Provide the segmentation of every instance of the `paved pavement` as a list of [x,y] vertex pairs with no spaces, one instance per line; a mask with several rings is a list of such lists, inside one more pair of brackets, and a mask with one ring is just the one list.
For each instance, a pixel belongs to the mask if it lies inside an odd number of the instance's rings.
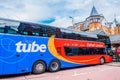
[[61,70],[57,72],[54,73],[46,72],[42,74],[35,75],[33,74],[19,75],[6,77],[0,78],[0,80],[120,80],[120,62],[111,62],[113,63],[108,63],[104,65],[98,65],[86,67],[82,67],[69,69]]
[[105,64],[107,65],[112,66],[120,67],[120,62],[114,62],[110,63]]

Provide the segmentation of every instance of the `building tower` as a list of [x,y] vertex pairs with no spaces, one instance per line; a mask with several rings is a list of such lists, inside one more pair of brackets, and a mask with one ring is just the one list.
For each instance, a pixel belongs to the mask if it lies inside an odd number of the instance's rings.
[[92,32],[97,30],[102,29],[102,24],[101,24],[104,18],[104,16],[98,13],[98,12],[95,7],[96,6],[93,6],[89,17],[86,18],[86,22],[88,26],[85,27],[89,28],[89,31]]
[[115,25],[114,32],[115,36],[116,34],[120,34],[120,24],[115,17],[114,20]]
[[103,15],[98,13],[97,8],[96,10],[95,6],[93,6],[91,11],[89,17],[87,17],[84,21],[76,23],[75,22],[75,27],[74,28],[72,27],[67,27],[70,29],[79,30],[77,31],[82,31],[95,32],[101,30],[107,34],[108,36],[113,35],[114,35],[114,30],[112,28],[113,22],[108,22]]

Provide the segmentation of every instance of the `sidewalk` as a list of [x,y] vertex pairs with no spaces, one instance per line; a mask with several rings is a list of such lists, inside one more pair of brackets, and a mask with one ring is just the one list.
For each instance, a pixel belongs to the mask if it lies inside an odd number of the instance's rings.
[[112,66],[120,67],[120,62],[110,62],[112,63],[107,63],[107,65]]

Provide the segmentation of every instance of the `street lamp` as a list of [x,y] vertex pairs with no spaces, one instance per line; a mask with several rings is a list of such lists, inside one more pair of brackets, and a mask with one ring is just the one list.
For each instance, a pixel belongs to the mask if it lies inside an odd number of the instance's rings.
[[72,24],[74,27],[74,18],[70,16],[68,17],[72,19]]

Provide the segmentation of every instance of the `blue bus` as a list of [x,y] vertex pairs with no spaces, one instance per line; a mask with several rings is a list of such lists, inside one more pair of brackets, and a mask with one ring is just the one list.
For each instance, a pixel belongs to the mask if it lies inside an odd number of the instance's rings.
[[[113,59],[109,56],[105,46],[104,41],[107,40],[109,43],[109,37],[106,39],[105,38],[102,40],[101,36],[91,34],[91,35],[88,34],[84,32],[71,31],[71,30],[61,28],[50,26],[33,23],[29,22],[25,22],[13,20],[6,19],[0,18],[0,75],[18,74],[23,73],[34,72],[32,73],[39,74],[44,72],[47,70],[52,71],[50,72],[55,72],[61,69],[61,68],[65,68],[81,66],[85,66],[95,64],[103,64],[106,62],[111,62],[112,60]],[[108,42],[107,45],[109,44],[110,45]]]

